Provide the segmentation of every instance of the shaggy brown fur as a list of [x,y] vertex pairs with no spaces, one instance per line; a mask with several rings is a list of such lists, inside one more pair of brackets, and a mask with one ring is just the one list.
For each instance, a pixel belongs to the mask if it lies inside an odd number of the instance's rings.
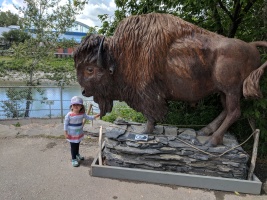
[[[244,93],[248,96],[260,96],[258,83],[261,73],[254,72],[260,65],[260,56],[256,46],[265,46],[267,42],[256,42],[249,44],[237,39],[230,39],[198,27],[172,15],[152,13],[145,15],[134,16],[124,19],[118,26],[113,37],[106,38],[103,44],[103,51],[99,46],[104,36],[94,35],[87,36],[74,53],[75,66],[79,83],[84,89],[83,96],[94,96],[94,100],[99,104],[102,116],[111,111],[113,104],[113,100],[125,101],[130,106],[136,110],[142,112],[148,120],[145,132],[152,133],[156,122],[163,120],[167,113],[167,101],[172,100],[181,100],[193,103],[215,92],[220,93],[224,109],[218,117],[199,132],[208,135],[213,134],[207,145],[215,146],[222,143],[224,134],[232,123],[236,121],[240,115],[239,105],[242,92],[243,81],[252,73],[251,77],[244,83]],[[258,69],[263,71],[266,66],[264,65]],[[257,94],[250,94],[254,90]]]

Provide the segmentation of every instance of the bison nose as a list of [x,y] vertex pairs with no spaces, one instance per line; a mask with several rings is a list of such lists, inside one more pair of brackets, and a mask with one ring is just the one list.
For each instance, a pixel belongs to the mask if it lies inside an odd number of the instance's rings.
[[85,96],[85,90],[82,90],[82,95]]
[[83,88],[81,88],[82,92],[83,97],[85,94],[85,89]]

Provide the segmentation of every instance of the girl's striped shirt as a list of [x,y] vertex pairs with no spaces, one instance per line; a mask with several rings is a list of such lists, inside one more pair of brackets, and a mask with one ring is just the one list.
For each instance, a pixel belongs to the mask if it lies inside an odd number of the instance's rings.
[[94,116],[90,116],[84,113],[74,114],[76,113],[70,112],[65,116],[64,125],[64,131],[67,131],[68,133],[68,137],[67,141],[74,143],[78,143],[82,140],[84,136],[82,123],[84,118],[88,120],[94,120]]

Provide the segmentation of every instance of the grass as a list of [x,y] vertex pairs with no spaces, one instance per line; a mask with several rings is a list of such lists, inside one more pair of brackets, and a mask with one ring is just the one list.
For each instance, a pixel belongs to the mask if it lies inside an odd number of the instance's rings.
[[[68,70],[73,70],[74,62],[73,58],[68,57],[64,58],[54,58],[48,62],[54,69],[55,71],[57,68],[61,70],[62,66],[65,68],[68,67]],[[6,61],[5,62],[9,61],[13,61],[14,59],[14,57],[8,56],[0,56],[0,62]]]
[[5,61],[9,61],[13,60],[13,57],[7,56],[0,56],[0,62]]

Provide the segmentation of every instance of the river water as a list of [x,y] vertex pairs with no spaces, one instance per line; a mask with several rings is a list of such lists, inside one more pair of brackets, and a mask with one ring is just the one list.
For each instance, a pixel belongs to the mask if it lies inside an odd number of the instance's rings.
[[[32,89],[32,96],[33,100],[30,106],[30,110],[29,117],[35,117],[39,118],[48,117],[61,117],[61,87],[42,86],[41,90],[44,92],[41,95],[36,89]],[[62,89],[62,95],[63,115],[65,115],[69,110],[70,103],[70,99],[74,96],[79,96],[83,98],[85,106],[88,108],[89,104],[93,104],[93,111],[98,114],[99,110],[98,105],[94,102],[92,97],[88,98],[82,96],[80,86],[76,85],[74,86],[67,86]],[[8,87],[1,84],[0,91],[0,119],[13,118],[7,115],[7,111],[5,111],[5,106],[4,102],[10,100],[7,94]],[[21,113],[25,113],[26,101],[24,100],[20,101],[16,101],[17,105],[17,109]],[[22,93],[25,88],[20,88],[21,86],[14,87],[14,84],[12,84],[11,93],[14,95],[18,91]],[[44,97],[48,100],[42,101]]]

